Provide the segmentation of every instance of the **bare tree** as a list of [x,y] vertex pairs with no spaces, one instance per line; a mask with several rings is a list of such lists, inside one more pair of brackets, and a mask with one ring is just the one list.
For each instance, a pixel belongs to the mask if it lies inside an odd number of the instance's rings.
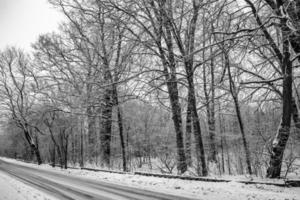
[[2,107],[11,117],[19,128],[23,131],[25,137],[33,152],[35,153],[38,164],[42,164],[42,160],[38,146],[38,145],[34,139],[40,131],[38,127],[33,123],[31,121],[32,116],[35,115],[34,108],[35,103],[36,99],[35,93],[29,91],[35,87],[35,82],[31,75],[31,64],[29,60],[28,56],[21,51],[14,48],[10,48],[0,53],[0,67],[1,73],[0,82],[2,101],[1,103]]

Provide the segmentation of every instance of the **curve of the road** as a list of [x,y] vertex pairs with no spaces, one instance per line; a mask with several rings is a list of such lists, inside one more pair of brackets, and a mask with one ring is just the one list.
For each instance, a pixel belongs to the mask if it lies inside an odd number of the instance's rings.
[[193,200],[189,198],[160,193],[136,188],[98,181],[85,178],[71,176],[52,171],[43,170],[15,164],[6,162],[0,159],[0,170],[21,181],[33,187],[49,194],[61,200],[131,200]]

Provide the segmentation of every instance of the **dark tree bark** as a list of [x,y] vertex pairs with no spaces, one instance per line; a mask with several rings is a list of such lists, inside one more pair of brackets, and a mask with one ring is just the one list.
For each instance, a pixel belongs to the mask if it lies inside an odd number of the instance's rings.
[[119,103],[119,99],[118,92],[117,83],[119,80],[119,75],[122,70],[121,66],[123,65],[122,61],[121,54],[122,47],[122,43],[124,31],[120,30],[120,27],[118,27],[118,37],[117,50],[115,64],[115,69],[118,69],[119,71],[114,73],[114,80],[110,80],[113,82],[113,93],[114,105],[116,106],[117,110],[118,123],[120,140],[122,156],[122,159],[123,171],[127,171],[127,160],[125,143],[124,138],[124,131],[122,114],[121,107]]
[[190,92],[188,95],[187,109],[186,120],[186,128],[185,139],[186,157],[187,164],[188,166],[192,166],[192,161],[191,146],[191,142],[192,126],[193,126],[192,119],[192,114],[191,107],[192,107],[190,103]]
[[[201,172],[200,174],[200,169],[197,170],[199,175],[206,176],[207,176],[208,172],[207,169],[203,143],[202,138],[200,123],[196,105],[196,100],[195,95],[192,95],[190,101],[191,101],[193,117],[193,122],[194,132],[196,144],[197,157],[198,165],[200,161],[201,163]],[[189,85],[192,85],[189,88],[191,94],[195,94],[194,87],[193,79],[191,78],[189,78]]]
[[[187,170],[187,166],[184,146],[182,124],[181,113],[181,109],[179,101],[178,86],[176,74],[176,65],[174,52],[173,45],[172,35],[171,31],[172,27],[165,12],[170,12],[168,5],[165,4],[171,3],[164,0],[162,1],[154,1],[150,1],[142,2],[141,6],[144,8],[142,12],[149,18],[148,21],[152,25],[153,29],[149,29],[140,19],[129,10],[127,8],[123,8],[116,4],[112,2],[112,6],[125,14],[135,21],[148,36],[152,39],[154,44],[158,51],[156,52],[161,60],[163,68],[163,74],[165,78],[171,107],[172,117],[173,122],[176,136],[177,156],[177,168],[179,173],[183,173]],[[142,42],[143,45],[151,51],[153,51],[153,46]],[[135,34],[135,30],[130,29],[129,31]],[[132,34],[137,37],[140,42],[140,39],[138,35]],[[166,48],[164,46],[165,44]]]
[[124,138],[123,120],[122,117],[121,108],[119,104],[119,100],[116,86],[114,83],[114,101],[115,101],[114,103],[117,108],[118,123],[119,131],[120,140],[122,156],[122,161],[123,171],[127,171],[127,165],[126,154],[126,150]]
[[105,28],[106,23],[106,19],[101,6],[100,2],[97,2],[98,8],[98,16],[100,32],[101,48],[101,56],[103,75],[103,80],[105,85],[103,93],[103,99],[101,111],[100,122],[100,148],[101,152],[100,155],[102,163],[100,164],[103,166],[110,167],[110,163],[111,151],[110,147],[111,143],[112,127],[112,111],[114,102],[113,101],[113,80],[112,73],[110,67],[110,60],[111,54],[108,50],[113,47],[111,44],[107,44],[106,38],[107,30]]
[[166,1],[160,3],[159,8],[160,13],[159,16],[161,27],[165,29],[165,37],[164,37],[167,47],[168,51],[168,55],[166,56],[161,44],[162,32],[158,33],[159,39],[161,40],[157,41],[161,59],[164,67],[164,73],[166,80],[171,106],[172,118],[174,125],[176,135],[177,155],[177,169],[179,173],[183,173],[187,170],[187,166],[185,153],[184,146],[182,126],[181,107],[179,101],[179,96],[177,83],[176,70],[176,65],[174,52],[173,47],[172,35],[171,30],[172,28],[165,11],[169,9],[165,8]]
[[[192,53],[194,50],[194,46],[196,27],[199,12],[199,8],[200,8],[199,2],[193,1],[193,15],[190,24],[190,28],[189,33],[187,36],[188,41],[186,45],[185,51],[182,44],[183,43],[179,41],[179,39],[176,40],[179,47],[185,59],[184,60],[185,68],[187,76],[188,84],[188,90],[190,103],[192,111],[192,115],[195,139],[196,143],[197,157],[197,163],[198,161],[197,167],[199,164],[200,161],[201,163],[201,172],[200,174],[200,169],[197,170],[199,175],[206,176],[207,176],[208,172],[207,169],[205,156],[204,147],[202,139],[202,135],[201,131],[200,120],[198,115],[196,99],[195,93],[194,78],[194,58]],[[179,38],[178,35],[177,38]],[[175,30],[174,33],[175,35]]]
[[111,140],[112,120],[112,108],[113,106],[111,92],[112,92],[110,88],[107,88],[104,95],[104,99],[103,106],[101,114],[100,135],[100,143],[101,157],[102,165],[105,166],[109,167],[110,165],[110,155],[111,153],[110,148]]
[[83,135],[84,135],[83,131],[84,127],[83,126],[83,122],[81,122],[80,137],[80,162],[79,160],[80,164],[80,167],[84,167],[84,139]]
[[170,4],[168,12],[164,12],[166,23],[166,29],[167,35],[169,30],[171,30],[170,36],[172,33],[180,52],[184,59],[184,64],[187,77],[188,85],[188,98],[189,102],[188,103],[191,109],[194,131],[196,145],[197,157],[197,166],[201,166],[201,173],[199,167],[197,170],[199,175],[207,176],[207,169],[203,142],[202,140],[202,136],[200,122],[197,110],[197,105],[195,92],[194,79],[194,55],[193,57],[195,37],[196,27],[199,11],[200,3],[196,1],[193,1],[193,13],[186,36],[186,41],[184,46],[183,39],[182,41],[180,34],[180,30],[174,25],[175,23],[171,21],[172,20],[172,7]]
[[29,144],[32,151],[35,155],[37,160],[38,165],[42,164],[42,161],[39,149],[37,144],[34,143],[36,142],[34,142],[32,137],[28,130],[26,129],[29,129],[25,127],[24,134],[26,139]]
[[38,165],[42,164],[42,161],[39,149],[37,146],[33,145],[31,145],[31,147],[33,150],[37,160]]
[[182,129],[181,108],[179,102],[178,90],[177,85],[177,81],[175,69],[175,62],[171,67],[171,71],[172,71],[170,75],[166,74],[168,91],[169,91],[169,96],[171,104],[172,113],[172,117],[174,124],[175,131],[176,135],[177,153],[178,159],[177,168],[180,173],[184,173],[187,169],[186,159],[184,149],[183,136]]
[[[275,15],[277,15],[280,20],[280,25],[279,30],[281,31],[282,45],[282,52],[280,49],[275,43],[267,29],[262,22],[254,5],[250,0],[245,0],[250,7],[254,16],[256,21],[265,37],[268,41],[278,60],[281,66],[281,71],[283,79],[282,96],[282,118],[276,135],[273,141],[271,149],[270,165],[267,171],[267,177],[272,178],[280,178],[281,166],[284,152],[286,144],[288,140],[290,132],[290,127],[292,111],[293,106],[292,103],[292,63],[290,59],[290,45],[296,54],[300,52],[300,34],[299,27],[300,23],[299,19],[299,15],[300,1],[281,1],[265,0],[266,3],[272,8]],[[289,17],[285,17],[288,13]],[[298,56],[298,62],[300,59]]]
[[276,135],[273,141],[272,146],[271,152],[270,165],[267,171],[267,177],[272,178],[278,178],[280,177],[282,161],[286,144],[288,140],[290,132],[290,129],[292,110],[292,64],[290,60],[290,50],[289,52],[290,47],[289,43],[288,38],[290,31],[287,25],[287,19],[283,18],[285,19],[281,19],[281,27],[283,42],[283,58],[281,62],[282,68],[283,79],[282,100],[282,116],[281,123],[279,127]]
[[[109,68],[109,63],[106,55],[103,59],[104,67],[104,82],[109,85],[105,87],[103,97],[103,102],[101,111],[100,130],[100,139],[101,161],[102,161],[101,165],[103,166],[110,167],[110,161],[111,151],[110,146],[111,142],[112,126],[112,115],[113,101],[112,97],[113,93],[113,86],[112,81],[111,83],[112,77],[111,72]],[[104,54],[107,55],[107,54],[105,52]]]
[[64,168],[67,169],[68,167],[68,153],[69,139],[69,134],[67,134],[66,136],[65,134],[64,140],[65,138],[64,153]]
[[[215,140],[216,134],[215,115],[215,80],[214,62],[214,58],[212,57],[210,61],[210,69],[211,87],[211,95],[209,107],[210,111],[210,117],[208,120],[209,131],[210,145],[210,153],[208,157],[210,161],[217,163],[217,157],[216,138]],[[213,54],[213,49],[211,46],[210,51],[210,56],[214,55]],[[210,39],[210,44],[212,44],[212,35]],[[212,32],[214,31],[212,27]]]

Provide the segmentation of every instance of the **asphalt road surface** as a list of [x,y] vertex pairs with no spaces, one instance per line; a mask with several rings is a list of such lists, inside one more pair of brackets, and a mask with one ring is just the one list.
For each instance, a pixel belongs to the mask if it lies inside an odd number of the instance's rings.
[[76,177],[69,175],[65,175],[57,172],[49,171],[41,169],[32,168],[25,166],[9,163],[4,161],[0,159],[0,170],[21,181],[33,187],[49,194],[61,200],[130,200],[192,200],[192,199],[155,192],[145,190],[136,188],[119,185],[95,180],[91,180],[86,178]]

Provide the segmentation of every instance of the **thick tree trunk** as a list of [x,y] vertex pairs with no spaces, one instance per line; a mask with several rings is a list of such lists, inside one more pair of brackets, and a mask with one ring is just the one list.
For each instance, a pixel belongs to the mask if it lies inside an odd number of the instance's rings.
[[195,93],[194,86],[194,84],[192,72],[192,68],[186,68],[188,76],[188,82],[190,98],[190,102],[192,110],[194,133],[195,137],[196,149],[198,153],[197,160],[198,164],[202,163],[201,164],[201,174],[199,170],[198,169],[198,174],[203,176],[207,176],[208,173],[206,163],[205,155],[204,151],[204,147],[202,139],[202,135],[201,131],[200,122],[197,110]]
[[181,108],[179,103],[179,99],[177,85],[177,81],[174,72],[171,76],[167,83],[171,105],[172,113],[172,119],[173,119],[176,136],[177,152],[177,168],[179,172],[180,173],[184,173],[187,169],[186,159],[185,155],[183,139],[182,126],[181,112]]
[[249,174],[252,174],[251,161],[250,155],[250,151],[248,145],[245,132],[244,125],[242,119],[239,103],[238,96],[234,82],[234,81],[231,75],[230,64],[229,60],[228,55],[229,54],[225,53],[225,62],[228,72],[229,79],[230,85],[230,92],[234,101],[234,104],[238,121],[242,138],[243,145],[245,153],[247,168]]
[[113,89],[112,76],[109,67],[108,61],[104,58],[104,77],[105,83],[109,85],[105,87],[104,91],[103,102],[101,111],[100,130],[100,139],[101,161],[102,161],[101,165],[103,166],[110,167],[110,161],[111,151],[110,146],[111,142],[112,126],[112,120],[113,98]]
[[24,130],[25,137],[30,146],[30,147],[32,151],[35,155],[37,160],[38,165],[42,164],[42,160],[40,154],[40,152],[37,144],[34,143],[33,139],[30,134],[29,131],[25,130]]
[[[160,49],[161,53],[161,58],[164,68],[164,73],[166,80],[169,97],[171,106],[172,118],[175,130],[176,135],[177,157],[177,169],[179,173],[183,173],[187,170],[187,166],[185,153],[184,146],[183,135],[182,126],[181,109],[179,101],[179,97],[178,93],[177,82],[175,65],[175,61],[173,57],[168,63],[164,58],[162,49]],[[168,66],[170,69],[170,74],[168,71]]]
[[[114,80],[110,80],[115,83],[113,83],[113,97],[114,103],[117,108],[118,125],[119,129],[120,142],[121,146],[122,158],[123,171],[127,171],[127,163],[126,148],[124,138],[124,131],[122,113],[121,108],[119,104],[119,98],[118,94],[117,83],[119,80],[119,74],[115,72],[114,74]],[[122,64],[121,62],[120,64],[121,56],[123,34],[121,30],[118,34],[118,38],[117,49],[115,64],[115,69],[121,68]],[[111,74],[110,78],[112,78],[113,77]]]
[[111,153],[110,148],[111,140],[112,120],[112,107],[113,109],[112,96],[111,89],[109,88],[105,90],[103,106],[101,114],[100,135],[100,143],[101,147],[100,148],[101,152],[101,156],[102,166],[110,167],[110,155]]
[[282,161],[286,144],[288,140],[290,132],[290,127],[292,114],[292,64],[290,60],[290,54],[289,49],[290,47],[288,39],[289,29],[286,24],[287,23],[286,19],[281,19],[281,26],[283,42],[283,60],[281,61],[282,67],[283,81],[282,112],[282,116],[281,123],[279,127],[276,135],[273,141],[272,146],[271,152],[270,165],[267,171],[267,177],[272,178],[278,178],[280,177]]
[[[193,14],[189,25],[189,29],[186,34],[185,47],[183,41],[180,36],[180,32],[174,24],[174,23],[170,22],[170,16],[172,16],[172,7],[173,6],[169,5],[166,20],[167,18],[166,29],[167,37],[169,42],[166,43],[172,44],[171,34],[169,30],[172,30],[173,35],[176,42],[179,48],[179,50],[184,58],[184,63],[187,77],[188,85],[188,97],[192,115],[194,129],[193,130],[195,136],[196,148],[196,152],[198,173],[200,175],[206,176],[208,172],[207,171],[204,149],[201,130],[200,122],[197,110],[197,106],[195,93],[194,80],[194,57],[193,57],[196,27],[200,5],[200,3],[194,0],[193,1]],[[201,166],[201,174],[200,171],[200,164]]]
[[181,111],[181,107],[179,101],[179,95],[177,83],[176,72],[176,65],[174,52],[173,48],[172,35],[171,31],[172,27],[168,18],[165,13],[167,9],[165,7],[165,1],[162,5],[160,12],[160,16],[159,16],[162,20],[162,25],[165,29],[166,34],[164,38],[168,51],[167,57],[160,43],[158,46],[159,50],[164,69],[164,72],[166,80],[169,96],[171,107],[172,114],[172,118],[174,125],[176,135],[177,155],[177,168],[178,172],[182,174],[187,170],[187,166],[184,146],[183,135],[182,124]]
[[36,146],[34,145],[30,147],[33,149],[33,150],[35,154],[37,161],[38,165],[42,164],[42,160],[40,154],[39,148]]

